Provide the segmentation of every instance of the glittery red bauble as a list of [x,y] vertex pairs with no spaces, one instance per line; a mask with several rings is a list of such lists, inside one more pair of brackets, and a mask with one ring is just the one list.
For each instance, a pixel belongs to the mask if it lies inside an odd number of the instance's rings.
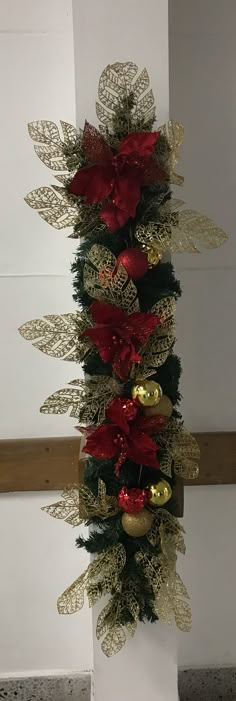
[[130,488],[122,487],[118,495],[118,506],[124,511],[128,513],[138,513],[143,509],[147,502],[150,494],[149,490],[136,488]]
[[132,421],[136,416],[138,412],[138,408],[137,406],[132,399],[124,399],[124,404],[123,402],[122,407],[126,419],[128,420],[126,421]]
[[138,248],[130,248],[125,250],[120,253],[117,259],[117,263],[116,268],[120,264],[122,264],[126,270],[130,278],[134,280],[138,279],[144,276],[147,271],[149,266],[148,261],[147,255],[143,251]]

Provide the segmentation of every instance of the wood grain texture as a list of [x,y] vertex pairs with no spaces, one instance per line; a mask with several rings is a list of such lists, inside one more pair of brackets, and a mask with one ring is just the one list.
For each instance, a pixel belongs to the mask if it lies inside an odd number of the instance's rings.
[[25,491],[32,491],[62,489],[67,484],[74,483],[78,483],[80,476],[80,464],[79,460],[81,440],[78,436],[68,438],[48,438],[36,439],[0,440],[0,492]]
[[207,485],[236,484],[236,432],[210,432],[208,433],[198,433],[194,434],[200,448],[201,453],[200,470],[198,479],[193,482],[186,482],[186,484]]
[[[84,462],[80,458],[81,441],[79,437],[60,438],[25,439],[17,440],[0,440],[0,492],[52,490],[60,490],[67,484],[81,482]],[[185,483],[191,485],[236,484],[236,432],[196,433],[195,435],[201,450],[201,461],[199,477],[196,481]]]

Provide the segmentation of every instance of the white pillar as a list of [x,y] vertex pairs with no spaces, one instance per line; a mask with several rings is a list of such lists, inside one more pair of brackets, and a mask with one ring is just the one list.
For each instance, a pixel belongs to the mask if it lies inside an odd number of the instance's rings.
[[146,624],[139,623],[137,630],[133,639],[127,632],[127,641],[121,652],[110,658],[105,657],[101,649],[100,641],[96,640],[96,620],[99,612],[104,604],[104,600],[101,605],[93,608],[93,642],[94,664],[93,691],[92,700],[97,701],[145,701],[178,701],[177,682],[177,669],[176,636],[173,628],[162,623]]
[[[156,101],[158,121],[160,125],[168,119],[169,111],[168,23],[168,0],[150,0],[146,3],[136,0],[100,0],[96,2],[92,0],[73,0],[77,121],[77,125],[83,126],[85,117],[96,126],[95,100],[97,96],[97,87],[100,74],[108,63],[131,61],[148,70]],[[127,701],[130,697],[138,701],[143,701],[144,697],[151,701],[177,701],[177,668],[175,631],[164,624],[140,624],[134,639],[129,639],[126,645],[120,653],[112,658],[107,659],[101,651],[95,632],[97,616],[100,606],[93,608],[94,682],[94,701]]]

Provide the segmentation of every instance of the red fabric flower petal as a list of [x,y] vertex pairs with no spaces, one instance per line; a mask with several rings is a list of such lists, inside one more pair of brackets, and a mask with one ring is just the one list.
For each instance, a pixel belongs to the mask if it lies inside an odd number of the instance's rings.
[[168,417],[160,415],[150,416],[138,415],[135,421],[135,429],[139,431],[143,431],[150,435],[155,434],[159,432],[165,428],[168,423]]
[[160,322],[160,318],[156,315],[150,313],[134,312],[128,318],[126,323],[126,327],[130,336],[132,336],[138,343],[142,344],[146,343],[149,337],[156,327]]
[[81,335],[82,337],[85,336],[87,337],[97,346],[100,356],[105,363],[112,362],[116,349],[114,346],[112,339],[112,332],[110,327],[105,325],[95,326],[96,327],[86,329]]
[[137,205],[139,201],[140,197],[140,176],[136,170],[132,168],[126,168],[126,171],[123,175],[123,173],[116,178],[112,194],[112,200],[113,204],[121,210],[128,213],[128,217],[134,217],[136,212]]
[[157,454],[158,446],[154,442],[148,435],[137,430],[132,426],[131,429],[128,446],[127,456],[131,459],[138,464],[142,464],[148,466],[156,468],[160,468],[160,465],[157,459]]
[[113,399],[109,405],[106,410],[106,416],[109,421],[117,426],[127,435],[129,434],[130,430],[129,425],[124,412],[123,406],[125,399],[120,397],[116,397],[118,398]]
[[99,131],[92,125],[88,122],[86,120],[83,133],[83,148],[87,161],[94,164],[104,164],[108,163],[112,160],[113,156],[112,152],[109,146]]
[[107,202],[102,209],[100,213],[100,217],[105,223],[107,227],[112,233],[119,229],[123,227],[128,220],[130,216],[129,212],[122,210],[117,207],[111,202]]
[[104,424],[96,429],[87,439],[86,443],[82,451],[93,456],[100,458],[111,458],[115,456],[118,452],[117,445],[113,442],[116,440],[117,432],[117,427],[109,424]]
[[122,141],[119,147],[118,152],[119,154],[128,155],[135,152],[137,153],[139,157],[144,157],[151,156],[154,150],[155,143],[160,135],[160,132],[135,132],[127,135]]
[[81,168],[77,171],[68,188],[69,193],[75,196],[84,196],[89,204],[95,204],[107,198],[113,190],[114,182],[114,176],[112,166],[94,165]]
[[119,308],[112,305],[95,300],[90,307],[90,311],[93,319],[96,323],[101,324],[111,324],[114,326],[121,324],[123,324],[127,317],[127,315]]

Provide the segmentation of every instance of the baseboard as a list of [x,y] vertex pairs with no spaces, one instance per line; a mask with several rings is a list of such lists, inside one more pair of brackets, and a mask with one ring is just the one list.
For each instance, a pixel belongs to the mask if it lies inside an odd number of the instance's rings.
[[0,699],[5,699],[5,701],[35,701],[90,701],[91,697],[91,675],[88,673],[81,673],[81,674],[50,676],[11,677],[0,678]]
[[186,669],[179,670],[179,691],[180,701],[236,701],[236,668],[230,667],[214,667],[210,668]]
[[[91,701],[91,673],[70,674],[62,675],[8,677],[0,678],[0,698],[9,701]],[[212,668],[184,669],[179,670],[179,695],[180,701],[236,701],[236,668],[218,667]]]

